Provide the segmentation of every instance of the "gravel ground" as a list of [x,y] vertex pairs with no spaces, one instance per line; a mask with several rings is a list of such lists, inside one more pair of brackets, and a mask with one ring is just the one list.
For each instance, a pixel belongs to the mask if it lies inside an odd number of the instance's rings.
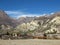
[[0,45],[60,45],[60,40],[49,40],[37,39],[23,39],[21,40],[0,40]]

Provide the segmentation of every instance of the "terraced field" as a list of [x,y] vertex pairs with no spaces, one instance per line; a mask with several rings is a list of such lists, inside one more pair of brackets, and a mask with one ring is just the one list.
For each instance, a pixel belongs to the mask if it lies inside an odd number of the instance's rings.
[[27,40],[23,39],[25,40],[0,40],[0,45],[60,45],[60,40],[49,40],[37,39],[25,39]]

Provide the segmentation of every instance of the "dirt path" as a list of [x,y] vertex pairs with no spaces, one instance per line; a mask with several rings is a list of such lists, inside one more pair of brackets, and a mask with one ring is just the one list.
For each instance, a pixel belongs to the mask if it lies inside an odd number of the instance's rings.
[[48,40],[36,39],[27,39],[25,40],[0,40],[0,45],[60,45],[60,40]]

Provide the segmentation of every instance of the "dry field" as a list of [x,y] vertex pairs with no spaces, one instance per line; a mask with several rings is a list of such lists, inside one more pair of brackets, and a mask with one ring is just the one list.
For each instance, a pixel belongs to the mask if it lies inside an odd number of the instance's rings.
[[25,39],[27,40],[23,39],[25,40],[0,40],[0,45],[60,45],[60,40],[49,40],[37,39]]

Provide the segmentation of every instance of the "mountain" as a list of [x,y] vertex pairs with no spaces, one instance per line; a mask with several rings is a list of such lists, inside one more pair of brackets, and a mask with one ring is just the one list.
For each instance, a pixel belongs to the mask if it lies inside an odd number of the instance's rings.
[[18,20],[19,24],[26,23],[30,22],[36,18],[37,17],[20,17]]
[[37,21],[39,25],[39,27],[34,31],[39,32],[44,32],[48,30],[50,31],[51,30],[56,30],[60,32],[60,12],[57,12],[51,15],[48,15],[36,17],[21,17],[18,19],[19,25],[18,26],[25,23],[26,24],[31,22],[31,21],[35,22],[33,21]]
[[52,15],[42,16],[38,17],[40,18],[33,19],[37,21],[40,26],[39,27],[37,30],[37,32],[44,32],[48,30],[51,32],[51,30],[54,31],[52,30],[57,30],[57,32],[60,32],[60,12],[58,12]]
[[15,27],[16,25],[16,20],[10,17],[2,10],[0,10],[0,25],[9,25]]
[[18,19],[16,19],[9,17],[7,13],[2,10],[0,10],[0,25],[9,25],[13,27],[15,27],[20,24],[30,22],[33,20],[34,20],[35,17],[21,17]]
[[36,21],[38,23],[37,26],[39,23],[39,27],[34,31],[39,32],[44,32],[48,30],[58,30],[56,31],[60,32],[60,12],[55,13],[51,15],[48,15],[36,17],[20,17],[19,19],[15,19],[8,16],[4,11],[0,10],[0,26],[3,25],[9,25],[9,27],[12,26],[12,27],[16,27],[25,23],[26,24],[30,24],[30,22],[34,21],[32,22]]

